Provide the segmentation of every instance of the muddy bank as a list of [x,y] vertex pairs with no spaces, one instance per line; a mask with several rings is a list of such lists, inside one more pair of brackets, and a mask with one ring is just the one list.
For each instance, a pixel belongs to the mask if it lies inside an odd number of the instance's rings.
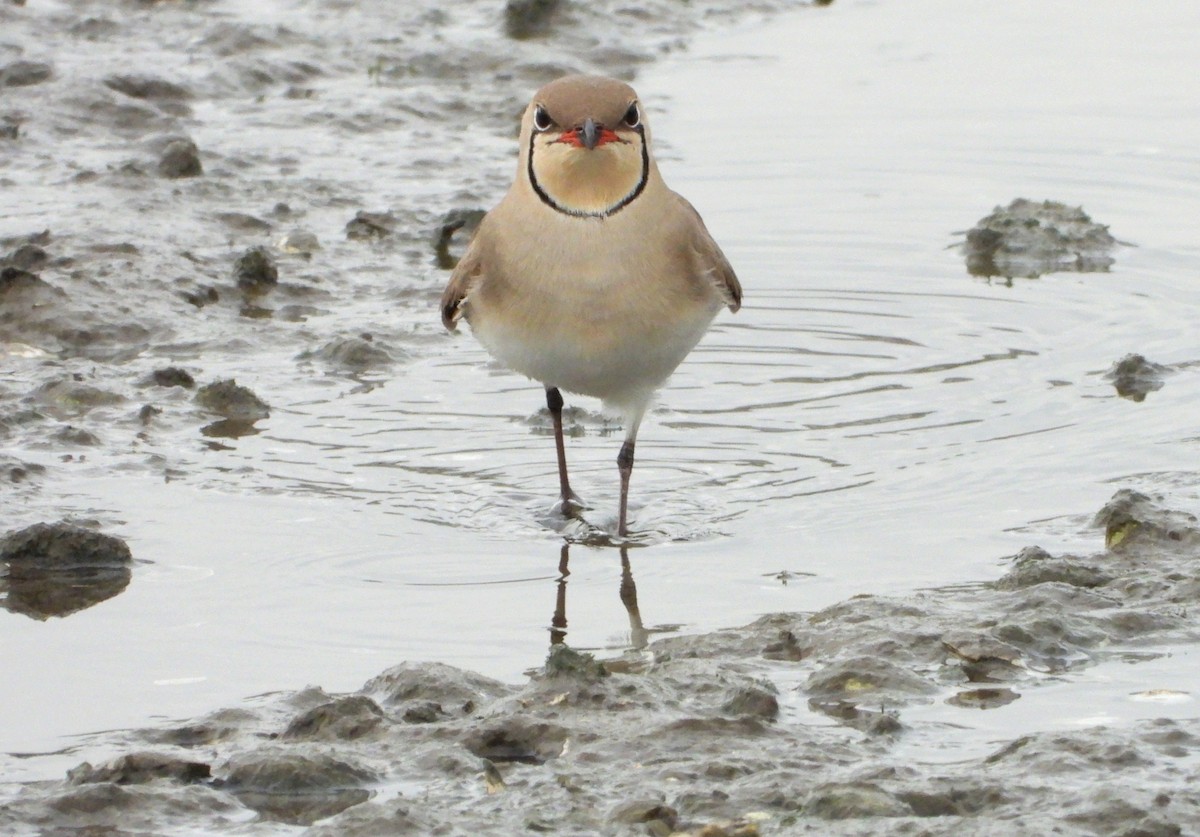
[[[668,638],[602,661],[554,643],[543,667],[518,687],[442,664],[402,664],[388,669],[351,694],[331,695],[316,687],[225,709],[194,721],[111,736],[106,747],[123,753],[101,764],[81,763],[60,781],[31,784],[0,810],[0,824],[15,834],[23,827],[219,830],[236,821],[242,834],[286,833],[305,825],[313,835],[537,833],[572,834],[946,834],[1016,832],[1111,835],[1180,835],[1200,828],[1200,803],[1189,790],[1200,778],[1200,722],[1162,718],[1119,727],[1098,723],[992,741],[984,755],[947,764],[915,759],[907,743],[973,713],[999,710],[1109,659],[1127,659],[1198,639],[1187,610],[1200,594],[1200,530],[1194,517],[1123,489],[1096,515],[1091,531],[1108,546],[1087,555],[1053,555],[1033,545],[1011,559],[1011,570],[993,583],[902,598],[859,596],[816,613],[770,615],[742,628],[706,635]],[[937,701],[955,708],[941,722],[909,720],[914,709]],[[1135,700],[1195,699],[1148,689]],[[636,612],[636,589],[622,592],[632,618]]]
[[[8,446],[57,448],[66,421],[74,443],[93,446],[92,463],[178,478],[195,471],[198,436],[234,438],[256,431],[248,417],[224,415],[217,425],[182,392],[146,387],[146,377],[178,364],[203,383],[236,377],[270,403],[299,376],[326,375],[381,380],[442,336],[427,315],[444,278],[433,244],[448,213],[469,216],[496,199],[508,176],[511,135],[529,91],[566,72],[600,72],[632,79],[638,68],[675,49],[695,30],[781,9],[784,3],[730,4],[716,0],[697,4],[649,3],[632,12],[616,3],[406,4],[367,12],[350,4],[315,4],[282,10],[252,4],[0,5],[0,125],[0,183],[11,202],[0,235],[0,355],[15,373],[0,378],[0,433]],[[9,525],[35,522],[28,508],[13,508]],[[75,379],[66,408],[56,389],[66,377]],[[50,464],[46,481],[72,477]]]
[[[9,588],[9,716],[43,735],[3,753],[14,774],[51,760],[72,765],[0,787],[0,830],[33,835],[66,831],[396,833],[985,833],[994,826],[1072,834],[1173,834],[1196,830],[1194,694],[1163,679],[1195,644],[1195,527],[1170,501],[1122,495],[1081,535],[1070,496],[1119,485],[1185,490],[1194,483],[1188,358],[1176,348],[1189,323],[1192,276],[1190,254],[1156,233],[1179,177],[1130,177],[1121,157],[1085,158],[1076,125],[1067,150],[1035,161],[1072,176],[1038,186],[1069,225],[1078,200],[1123,234],[1142,216],[1126,274],[999,287],[966,281],[960,256],[937,262],[947,236],[1011,175],[985,166],[1012,110],[991,122],[986,145],[946,151],[977,113],[937,99],[933,140],[876,101],[853,97],[908,67],[891,44],[908,37],[914,64],[937,68],[926,21],[955,23],[950,3],[906,35],[885,3],[822,20],[859,33],[883,18],[883,47],[821,31],[797,56],[837,47],[788,89],[825,90],[838,102],[727,117],[749,87],[690,105],[694,129],[655,136],[662,159],[720,142],[718,160],[687,174],[720,183],[706,220],[741,212],[739,252],[755,301],[686,365],[658,411],[639,486],[641,539],[619,593],[594,567],[618,558],[571,543],[573,608],[593,617],[601,597],[628,608],[629,635],[611,639],[611,619],[554,618],[546,630],[560,540],[545,514],[554,486],[538,390],[493,369],[468,337],[452,344],[437,322],[435,302],[462,236],[511,177],[513,120],[533,88],[566,70],[633,76],[697,30],[784,6],[712,3],[408,4],[370,9],[350,4],[0,4],[0,187],[15,209],[0,217],[0,427],[4,530],[80,515],[129,540],[140,559],[85,610],[43,625]],[[611,425],[585,402],[568,413],[575,459],[592,496],[612,485]],[[982,235],[979,254],[1020,276],[1026,251],[1044,268],[1109,262],[1076,258],[1070,235],[1042,242]],[[519,686],[468,672],[501,658],[516,671],[541,655],[546,635],[580,647],[637,649],[609,660],[554,650],[544,669]],[[64,694],[137,708],[135,722],[61,719]],[[998,574],[978,539],[1008,526],[1037,532]],[[227,707],[195,720],[77,740],[63,735],[195,715],[194,705]],[[736,630],[648,642],[647,637],[789,609]],[[1130,191],[1077,197],[1077,185],[1108,169]],[[393,661],[453,655],[482,660],[460,668]],[[1142,145],[1164,123],[1121,115]],[[915,146],[894,160],[877,155],[891,135]],[[924,147],[940,157],[926,174],[909,168]],[[235,704],[230,696],[325,683]],[[1135,721],[1112,720],[1111,703],[1136,705]],[[716,62],[715,79],[759,54]],[[669,92],[651,102],[656,120],[671,111]],[[1055,90],[1050,114],[1080,99]],[[963,183],[970,199],[956,203],[944,184]],[[764,154],[756,143],[782,136],[787,146]],[[1111,686],[1114,667],[1140,683]],[[852,129],[831,130],[842,106]]]

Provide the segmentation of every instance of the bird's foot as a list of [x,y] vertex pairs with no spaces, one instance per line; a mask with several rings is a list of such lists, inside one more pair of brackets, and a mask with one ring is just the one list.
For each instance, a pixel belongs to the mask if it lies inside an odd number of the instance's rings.
[[578,518],[581,512],[590,508],[582,498],[573,491],[569,491],[569,493],[561,498],[553,507],[552,511],[569,518]]

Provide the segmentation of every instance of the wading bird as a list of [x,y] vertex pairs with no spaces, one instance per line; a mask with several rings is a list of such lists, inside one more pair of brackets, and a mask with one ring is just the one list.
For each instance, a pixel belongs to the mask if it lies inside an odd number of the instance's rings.
[[637,432],[652,397],[701,338],[722,306],[737,312],[743,292],[734,271],[691,204],[666,186],[653,159],[645,111],[633,88],[619,81],[596,76],[568,76],[547,84],[534,95],[522,118],[518,170],[509,191],[481,222],[467,250],[453,272],[440,304],[443,322],[452,331],[464,317],[482,346],[504,365],[543,384],[554,427],[563,513],[570,514],[583,505],[569,485],[563,435],[561,390],[597,397],[623,415],[625,436],[617,460],[621,480],[617,536],[627,536],[627,500]]

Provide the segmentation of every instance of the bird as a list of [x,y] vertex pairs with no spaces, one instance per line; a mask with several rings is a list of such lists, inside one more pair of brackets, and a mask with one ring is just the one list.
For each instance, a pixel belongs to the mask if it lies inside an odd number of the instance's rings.
[[638,431],[653,396],[700,340],[723,307],[735,312],[741,307],[742,289],[734,270],[693,206],[665,184],[654,158],[646,111],[634,88],[619,80],[595,75],[569,75],[550,82],[535,92],[521,119],[517,172],[505,196],[483,217],[440,298],[443,325],[452,332],[464,318],[478,341],[499,363],[543,385],[555,436],[562,513],[571,516],[586,507],[570,486],[563,435],[563,391],[595,397],[623,417],[624,439],[617,458],[620,487],[617,536],[628,538],[628,497]]

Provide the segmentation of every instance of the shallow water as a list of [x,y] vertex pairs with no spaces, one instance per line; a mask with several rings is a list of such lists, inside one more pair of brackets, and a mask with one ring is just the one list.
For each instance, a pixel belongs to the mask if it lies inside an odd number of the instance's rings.
[[[646,627],[693,632],[737,624],[769,611],[817,609],[859,593],[893,594],[995,578],[1022,546],[1094,552],[1104,541],[1088,519],[1119,486],[1168,492],[1175,504],[1196,507],[1194,407],[1198,180],[1200,10],[1185,0],[1132,11],[1117,2],[970,4],[921,0],[899,4],[843,2],[710,33],[639,74],[666,180],[695,203],[738,271],[747,292],[743,311],[722,316],[643,425],[632,493],[632,525],[644,546],[629,552]],[[4,441],[10,455],[48,467],[48,477],[4,501],[6,527],[69,515],[96,518],[129,542],[139,563],[126,593],[69,618],[40,623],[10,614],[0,624],[4,653],[2,752],[58,752],[88,732],[195,714],[257,693],[318,683],[330,691],[350,689],[397,660],[440,660],[512,681],[545,658],[564,531],[548,514],[556,486],[552,440],[529,420],[542,404],[539,387],[492,366],[471,337],[442,335],[434,301],[445,279],[422,240],[443,210],[495,200],[512,169],[506,132],[483,130],[476,160],[454,144],[426,145],[453,125],[385,121],[397,84],[365,88],[328,67],[314,84],[329,101],[364,98],[325,124],[292,125],[281,103],[214,99],[195,104],[192,132],[202,150],[221,149],[203,182],[137,187],[111,212],[112,175],[67,190],[61,162],[45,162],[56,188],[26,159],[3,171],[22,206],[0,211],[0,238],[50,227],[84,241],[134,241],[145,253],[126,294],[159,289],[155,264],[196,281],[228,282],[225,254],[280,237],[225,232],[204,223],[217,208],[265,215],[277,199],[306,209],[301,223],[327,247],[308,262],[281,256],[281,299],[317,308],[305,322],[238,318],[236,305],[170,309],[176,317],[114,376],[85,357],[59,361],[63,371],[123,381],[129,402],[77,421],[100,429],[104,444],[62,462],[63,451],[20,433]],[[1196,717],[1194,699],[1166,706],[1128,697],[1148,689],[1195,690],[1196,654],[1174,651],[1167,663],[1107,664],[986,714],[935,704],[920,719],[957,725],[954,737],[906,740],[916,759],[951,759],[1023,730],[1160,716]],[[1111,272],[992,282],[969,277],[953,242],[982,215],[1018,196],[1080,204],[1125,243]],[[186,399],[140,393],[129,382],[172,362],[207,380],[235,375],[273,406],[259,434],[211,443],[190,423]],[[637,639],[618,596],[621,568],[616,550],[573,545],[567,589],[568,638],[575,648],[622,649]],[[618,437],[589,416],[568,444],[576,487],[592,504],[591,523],[613,527]],[[352,377],[297,355],[366,330],[401,357],[391,368]],[[352,212],[418,200],[410,219],[428,224],[398,247],[344,241]],[[1118,397],[1102,373],[1129,351],[1174,368],[1164,387],[1139,404]],[[45,380],[47,360],[10,357],[6,404]],[[3,760],[11,779],[56,775],[78,756]],[[129,416],[152,397],[168,409],[163,428],[141,439]],[[90,189],[75,230],[62,213]],[[300,28],[315,20],[282,5],[279,17]],[[100,169],[125,153],[86,149]],[[180,268],[178,252],[195,247],[199,266]]]

